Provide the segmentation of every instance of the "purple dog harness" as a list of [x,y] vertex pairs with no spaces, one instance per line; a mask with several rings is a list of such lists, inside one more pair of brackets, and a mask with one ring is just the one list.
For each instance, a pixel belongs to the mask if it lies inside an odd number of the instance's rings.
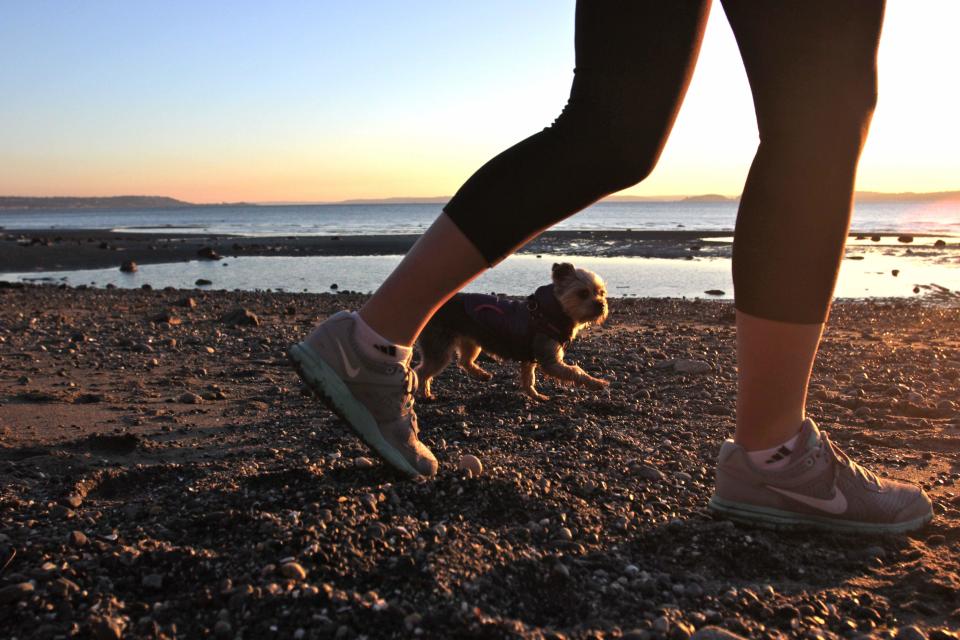
[[536,334],[542,334],[564,346],[572,339],[575,324],[564,312],[554,293],[553,285],[543,285],[524,301],[506,299],[498,296],[479,294],[459,294],[460,298],[469,317],[501,341],[506,341],[510,352],[509,356],[525,361],[534,361],[533,339]]

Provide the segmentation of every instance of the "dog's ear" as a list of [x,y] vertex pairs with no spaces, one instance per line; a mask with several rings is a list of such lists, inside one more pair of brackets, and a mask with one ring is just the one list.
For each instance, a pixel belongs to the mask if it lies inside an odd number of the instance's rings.
[[575,268],[573,264],[569,263],[554,263],[552,266],[552,278],[554,282],[559,282],[563,280],[575,276]]

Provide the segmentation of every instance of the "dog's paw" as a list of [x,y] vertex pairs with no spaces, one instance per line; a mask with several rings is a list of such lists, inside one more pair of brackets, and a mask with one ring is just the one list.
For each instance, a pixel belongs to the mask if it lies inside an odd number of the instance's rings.
[[595,390],[601,390],[609,386],[609,381],[597,378],[591,378],[586,382],[586,386],[590,389]]
[[539,392],[534,389],[528,389],[524,391],[526,396],[534,400],[541,401],[545,401],[550,400],[550,396],[548,396]]

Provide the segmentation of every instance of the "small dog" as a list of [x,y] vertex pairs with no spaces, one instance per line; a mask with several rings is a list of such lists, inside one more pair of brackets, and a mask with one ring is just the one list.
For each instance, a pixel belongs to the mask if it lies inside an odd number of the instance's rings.
[[521,386],[526,395],[537,400],[550,399],[535,389],[535,371],[538,364],[546,374],[562,381],[598,390],[608,385],[607,381],[591,376],[578,366],[564,363],[564,350],[582,328],[605,321],[608,314],[605,282],[590,270],[575,268],[570,262],[552,266],[552,284],[542,286],[524,301],[509,300],[490,295],[458,293],[441,307],[423,330],[418,342],[423,359],[416,369],[419,381],[419,393],[432,399],[431,380],[447,367],[456,352],[460,368],[472,377],[486,381],[493,377],[475,363],[483,350],[501,358],[521,362]]

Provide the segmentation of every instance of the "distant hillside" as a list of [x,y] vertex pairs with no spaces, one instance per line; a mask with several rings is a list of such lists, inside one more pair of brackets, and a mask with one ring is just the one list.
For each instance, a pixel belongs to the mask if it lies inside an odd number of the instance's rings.
[[99,197],[26,197],[0,196],[0,210],[38,210],[61,209],[119,209],[142,208],[161,208],[168,209],[195,206],[191,203],[161,196],[121,196]]
[[953,200],[960,200],[960,191],[925,192],[921,193],[910,192],[890,193],[863,191],[865,192],[856,192],[855,197],[856,201],[861,202],[870,202],[911,201],[930,201]]

